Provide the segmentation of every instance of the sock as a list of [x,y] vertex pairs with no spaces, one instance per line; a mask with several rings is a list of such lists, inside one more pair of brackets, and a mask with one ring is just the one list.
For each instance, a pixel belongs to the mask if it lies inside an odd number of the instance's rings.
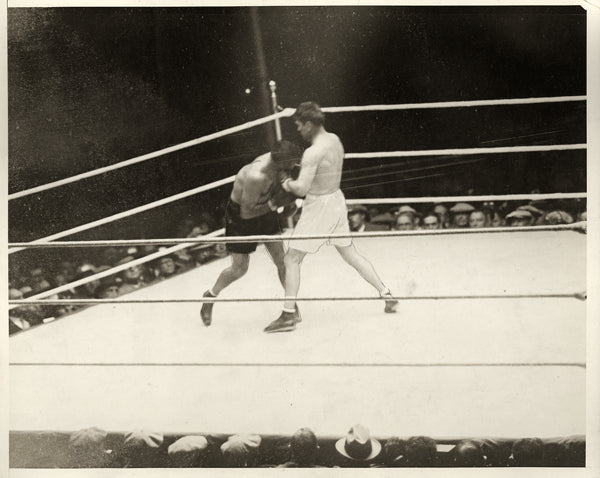
[[282,310],[284,311],[282,312],[291,313],[295,313],[296,308],[290,309],[284,307]]
[[207,289],[208,294],[209,294],[213,297],[217,297],[217,294],[214,293],[212,288],[208,290]]
[[380,296],[391,295],[391,290],[390,292],[389,288],[385,287],[384,289],[380,291]]

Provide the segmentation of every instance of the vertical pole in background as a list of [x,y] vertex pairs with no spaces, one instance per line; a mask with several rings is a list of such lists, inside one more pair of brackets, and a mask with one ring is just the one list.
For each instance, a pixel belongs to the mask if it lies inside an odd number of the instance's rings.
[[[271,91],[272,112],[277,113],[279,109],[278,108],[276,90],[276,82],[272,80],[269,83],[269,87]],[[282,139],[281,127],[279,118],[275,118],[275,132],[277,141],[281,141]]]
[[[257,63],[257,67],[259,79],[259,91],[262,115],[266,116],[271,114],[270,109],[267,87],[268,76],[260,26],[257,7],[250,7],[250,14],[252,27],[254,47]],[[271,125],[267,123],[265,126],[266,129],[267,141],[270,148],[275,142]]]

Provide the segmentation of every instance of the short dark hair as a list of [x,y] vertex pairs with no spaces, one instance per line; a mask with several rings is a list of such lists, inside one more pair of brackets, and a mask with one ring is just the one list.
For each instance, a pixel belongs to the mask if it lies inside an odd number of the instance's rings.
[[476,442],[472,440],[462,440],[455,446],[455,465],[462,467],[479,467],[485,465],[485,457],[480,445]]
[[408,466],[425,467],[432,466],[437,462],[437,450],[436,443],[432,438],[424,436],[412,436],[407,441],[405,454]]
[[283,163],[289,161],[298,160],[302,159],[303,151],[301,147],[289,141],[285,140],[281,140],[276,142],[271,149],[271,156],[272,160],[276,163]]
[[293,459],[301,466],[314,465],[315,463],[318,450],[318,441],[313,431],[308,428],[300,428],[292,437],[290,447]]
[[302,123],[309,121],[315,125],[320,126],[324,124],[325,120],[325,116],[323,112],[318,104],[313,102],[302,102],[296,110],[292,117],[295,121],[299,121]]
[[525,439],[520,439],[514,442],[512,448],[512,454],[514,463],[518,466],[541,466],[544,455],[544,444],[540,438],[523,438]]
[[389,466],[395,466],[401,457],[405,454],[406,446],[406,442],[397,437],[392,437],[385,441],[385,444],[383,448],[385,464]]

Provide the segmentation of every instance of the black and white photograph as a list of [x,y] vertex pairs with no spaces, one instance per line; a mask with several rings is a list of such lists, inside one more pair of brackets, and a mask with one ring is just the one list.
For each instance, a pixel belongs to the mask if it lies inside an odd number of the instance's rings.
[[8,326],[6,331],[7,477],[41,476],[52,469],[88,475],[94,469],[168,476],[180,467],[197,476],[262,472],[236,468],[316,468],[349,477],[375,467],[374,476],[398,476],[402,473],[466,473],[466,467],[521,475],[541,467],[554,476],[598,476],[598,356],[597,250],[593,241],[598,218],[592,131],[598,124],[591,68],[599,7],[589,3],[455,4],[232,4],[136,2],[98,4],[14,0],[6,5],[6,263]]

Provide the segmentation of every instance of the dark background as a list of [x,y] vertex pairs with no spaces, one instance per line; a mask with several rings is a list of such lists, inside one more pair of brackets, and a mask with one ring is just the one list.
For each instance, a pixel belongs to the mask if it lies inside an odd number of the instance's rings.
[[[249,8],[14,8],[8,11],[9,153],[9,189],[10,193],[118,162],[264,116],[260,90],[267,87],[261,82]],[[267,7],[257,9],[269,79],[277,80],[280,105],[294,108],[300,101],[313,100],[324,106],[359,105],[573,95],[586,95],[586,15],[580,7]],[[269,148],[264,126],[72,184],[9,202],[9,241],[29,241],[169,196],[235,173],[244,164]],[[340,136],[348,152],[574,143],[586,142],[585,102],[536,105],[331,114],[326,125]],[[461,194],[487,194],[585,191],[586,151],[448,157],[430,157],[384,160],[346,160],[342,187],[348,197],[390,197]],[[65,239],[95,239],[161,237],[172,235],[178,222],[203,210],[219,215],[230,185]],[[283,120],[284,137],[300,142],[290,120]]]

